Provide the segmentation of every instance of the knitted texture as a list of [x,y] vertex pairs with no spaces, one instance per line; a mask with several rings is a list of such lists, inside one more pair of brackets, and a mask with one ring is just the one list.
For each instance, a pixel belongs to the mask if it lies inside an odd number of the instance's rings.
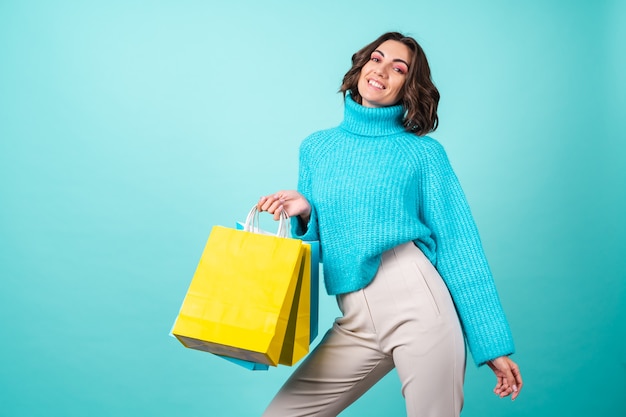
[[403,112],[402,106],[370,108],[359,105],[347,96],[345,102],[344,120],[338,127],[314,133],[303,141],[300,148],[300,168],[298,190],[311,202],[312,212],[308,226],[294,220],[294,235],[305,240],[319,240],[322,252],[325,284],[328,293],[334,295],[362,289],[369,284],[376,274],[383,252],[412,240],[434,265],[447,285],[457,309],[471,353],[477,365],[514,351],[512,338],[481,243],[477,229],[462,189],[442,146],[429,136],[420,137],[405,131],[401,123]]

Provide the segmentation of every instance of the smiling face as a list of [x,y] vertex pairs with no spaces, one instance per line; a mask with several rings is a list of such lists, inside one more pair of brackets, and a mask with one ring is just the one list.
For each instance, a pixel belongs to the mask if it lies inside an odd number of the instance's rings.
[[393,40],[387,40],[378,46],[372,53],[368,62],[362,67],[357,86],[359,94],[362,98],[362,105],[368,107],[382,107],[395,105],[401,100],[403,89],[411,62],[411,51],[407,46],[400,42]]

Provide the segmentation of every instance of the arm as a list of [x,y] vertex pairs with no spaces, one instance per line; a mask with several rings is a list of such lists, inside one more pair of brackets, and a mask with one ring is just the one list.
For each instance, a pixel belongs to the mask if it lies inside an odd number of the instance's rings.
[[495,286],[469,206],[456,176],[442,147],[434,142],[429,157],[428,169],[424,177],[422,200],[422,211],[425,222],[432,232],[436,245],[436,266],[449,289],[458,311],[474,360],[478,365],[487,364],[496,375],[497,381],[494,393],[502,398],[512,394],[512,399],[516,399],[523,384],[519,367],[507,356],[514,352],[512,336],[499,299]]
[[457,308],[472,354],[477,365],[481,365],[492,359],[513,353],[514,349],[512,337],[482,246],[477,229],[464,194],[457,178],[441,145],[433,141],[427,148],[428,161],[423,178],[421,202],[422,215],[425,223],[431,231],[436,245],[436,267],[446,283]]
[[308,241],[319,241],[319,236],[317,222],[317,213],[314,204],[310,203],[311,189],[311,179],[307,148],[304,141],[300,148],[299,167],[298,190],[283,190],[271,195],[262,197],[257,204],[260,211],[267,211],[274,214],[274,219],[278,220],[281,210],[285,210],[288,215],[292,218],[292,228],[294,237]]

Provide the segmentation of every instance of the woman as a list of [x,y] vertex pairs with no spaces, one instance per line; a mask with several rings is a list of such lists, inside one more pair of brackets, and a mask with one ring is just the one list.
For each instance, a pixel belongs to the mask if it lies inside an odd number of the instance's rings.
[[495,394],[516,399],[523,384],[519,368],[508,356],[514,352],[512,337],[466,199],[441,145],[426,134],[436,129],[439,94],[431,80],[429,65],[422,49],[414,39],[394,32],[384,34],[352,56],[352,68],[346,73],[340,91],[344,94],[345,106],[344,120],[338,127],[314,133],[301,143],[298,191],[285,190],[260,198],[258,208],[278,216],[283,209],[293,220],[295,238],[321,241],[325,283],[328,293],[336,296],[343,316],[338,318],[315,350],[301,364],[267,408],[265,416],[336,416],[396,366],[399,375],[408,416],[458,416],[462,407],[465,364],[465,338],[477,366],[488,364],[496,376]]

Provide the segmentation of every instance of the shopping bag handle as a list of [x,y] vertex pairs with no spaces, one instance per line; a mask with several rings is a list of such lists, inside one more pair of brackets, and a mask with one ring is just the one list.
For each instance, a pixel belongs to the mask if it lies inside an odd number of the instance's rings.
[[[252,208],[248,214],[244,226],[244,230],[249,232],[258,233],[264,233],[259,227],[259,212],[256,205],[252,207]],[[285,210],[280,211],[280,216],[278,230],[276,234],[277,237],[285,237],[283,238],[291,237],[290,228],[290,224],[289,217]]]

